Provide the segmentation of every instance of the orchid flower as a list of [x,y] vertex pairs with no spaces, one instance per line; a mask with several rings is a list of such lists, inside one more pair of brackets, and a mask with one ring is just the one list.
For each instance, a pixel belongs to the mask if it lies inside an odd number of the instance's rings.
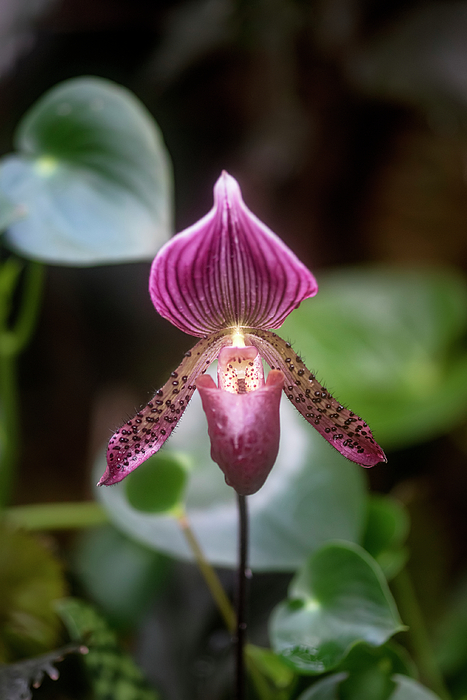
[[[178,423],[196,388],[200,393],[208,424],[212,457],[224,472],[227,483],[242,495],[254,494],[263,484],[276,459],[279,445],[279,404],[282,391],[306,420],[341,454],[366,468],[387,459],[365,422],[333,398],[293,351],[290,344],[270,330],[279,328],[290,313],[304,300],[315,295],[318,289],[315,278],[284,243],[244,205],[239,184],[224,171],[214,187],[214,205],[211,211],[197,223],[177,235],[161,249],[152,264],[149,289],[156,311],[182,331],[201,338],[150,402],[111,437],[107,453],[107,470],[98,485],[110,485],[120,481],[162,447]],[[218,358],[218,385],[204,372]],[[262,358],[271,368],[265,382]]]

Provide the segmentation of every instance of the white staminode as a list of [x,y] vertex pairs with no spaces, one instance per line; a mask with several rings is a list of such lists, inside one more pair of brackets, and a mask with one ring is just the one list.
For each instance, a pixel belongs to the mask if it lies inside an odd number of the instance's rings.
[[225,347],[220,350],[218,361],[218,384],[219,388],[230,393],[239,394],[244,394],[258,389],[264,386],[264,371],[262,361],[257,349],[251,346],[247,347]]

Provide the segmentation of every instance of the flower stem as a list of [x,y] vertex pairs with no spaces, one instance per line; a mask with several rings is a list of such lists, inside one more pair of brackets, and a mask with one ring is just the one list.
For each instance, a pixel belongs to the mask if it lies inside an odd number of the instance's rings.
[[407,624],[411,649],[423,682],[443,700],[451,700],[450,694],[446,687],[433,650],[413,584],[408,570],[404,567],[391,582],[402,618]]
[[176,516],[187,541],[194,555],[197,564],[204,579],[223,618],[227,628],[232,634],[235,632],[235,613],[222,585],[214,569],[205,557],[194,533],[190,526],[186,513],[182,511]]
[[247,569],[248,539],[248,515],[246,497],[238,494],[239,528],[239,554],[238,573],[237,606],[236,647],[236,700],[243,700],[245,696],[246,685],[245,656],[246,630],[247,628],[246,615],[247,583],[248,574]]

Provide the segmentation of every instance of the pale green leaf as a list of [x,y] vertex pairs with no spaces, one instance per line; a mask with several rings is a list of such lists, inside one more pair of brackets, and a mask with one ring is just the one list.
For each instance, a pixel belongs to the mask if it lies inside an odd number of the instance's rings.
[[171,234],[171,171],[168,157],[156,122],[134,95],[124,88],[102,78],[85,77],[71,79],[53,88],[39,99],[21,121],[15,137],[16,154],[4,157],[0,164],[0,190],[25,216],[9,227],[5,240],[22,255],[50,263],[84,265],[150,259]]
[[272,646],[297,672],[314,674],[326,672],[336,667],[357,642],[363,641],[372,646],[380,646],[394,634],[403,629],[395,604],[384,577],[376,562],[358,545],[342,542],[325,545],[313,555],[291,583],[288,600],[280,604],[273,613],[270,624]]

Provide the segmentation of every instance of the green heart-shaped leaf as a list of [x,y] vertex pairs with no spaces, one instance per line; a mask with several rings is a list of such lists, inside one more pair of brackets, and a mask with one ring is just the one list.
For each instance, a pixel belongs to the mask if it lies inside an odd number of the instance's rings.
[[274,612],[271,621],[271,636],[273,649],[282,655],[299,673],[322,673],[334,668],[358,641],[363,641],[374,646],[382,645],[390,636],[403,629],[395,604],[383,575],[375,561],[360,546],[349,543],[331,543],[323,547],[313,555],[292,582],[289,593],[289,600],[280,604]]
[[150,259],[170,235],[171,219],[171,178],[169,160],[157,125],[145,108],[128,90],[102,78],[86,77],[69,80],[55,87],[40,98],[20,122],[15,138],[16,154],[5,157],[0,163],[0,191],[26,215],[11,225],[6,235],[7,242],[24,256],[51,263],[85,265],[131,260]]

